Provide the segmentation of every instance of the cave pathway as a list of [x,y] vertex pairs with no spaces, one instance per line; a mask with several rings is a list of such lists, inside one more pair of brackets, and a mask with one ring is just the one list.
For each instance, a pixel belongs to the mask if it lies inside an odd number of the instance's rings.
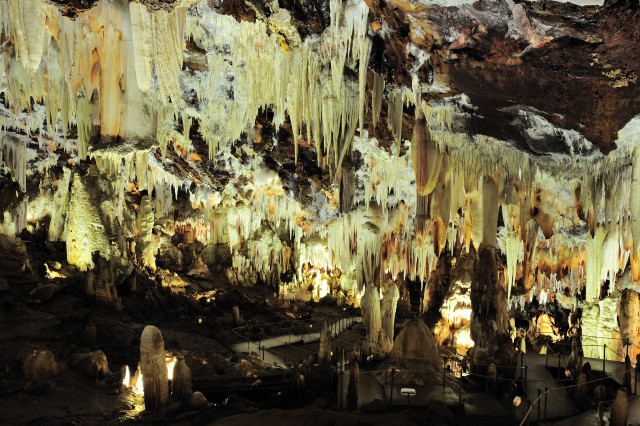
[[[264,361],[270,364],[286,365],[284,359],[278,355],[268,350],[296,343],[310,343],[320,340],[320,331],[317,332],[302,334],[287,334],[280,336],[267,338],[259,341],[248,341],[231,345],[231,349],[237,353],[250,353],[254,352],[261,355],[260,350],[262,350],[264,357]],[[329,324],[331,329],[332,338],[337,336],[357,322],[363,321],[359,316],[345,318],[341,321],[337,320]]]

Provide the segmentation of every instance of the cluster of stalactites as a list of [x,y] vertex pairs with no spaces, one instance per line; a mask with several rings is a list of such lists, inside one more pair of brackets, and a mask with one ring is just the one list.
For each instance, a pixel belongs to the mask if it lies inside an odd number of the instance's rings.
[[[231,17],[210,13],[210,20],[188,20],[187,35],[211,52],[228,49],[233,58],[229,61],[217,54],[207,55],[209,71],[201,86],[196,89],[203,104],[198,114],[201,132],[205,140],[216,147],[236,140],[247,127],[252,126],[261,108],[270,107],[274,112],[274,125],[280,126],[289,114],[297,159],[298,143],[306,126],[306,142],[315,144],[319,164],[328,167],[331,174],[339,171],[358,127],[363,125],[368,61],[371,43],[367,36],[369,8],[364,1],[331,1],[330,6],[331,24],[320,37],[312,37],[294,46],[283,46],[275,36],[270,36],[267,30],[272,23],[260,21],[254,23],[238,22]],[[219,100],[220,91],[232,88],[234,100],[229,102]],[[357,71],[358,79],[354,81],[344,78],[344,66]],[[200,13],[209,13],[208,5],[198,5]],[[229,76],[233,76],[233,82],[229,83]]]
[[[132,38],[128,7],[110,2],[101,2],[89,12],[81,14],[74,20],[62,16],[56,7],[41,0],[11,1],[1,4],[2,30],[11,41],[15,54],[12,58],[6,51],[2,56],[2,70],[6,79],[4,94],[12,112],[32,111],[32,99],[44,105],[46,109],[45,119],[40,122],[39,134],[58,144],[57,138],[62,135],[65,149],[76,152],[82,160],[88,153],[88,144],[92,126],[96,126],[103,137],[129,136],[144,133],[148,130],[147,120],[143,118],[139,91],[135,83],[136,73],[132,71],[134,57],[130,42]],[[66,138],[72,125],[77,128],[77,144],[71,145],[66,143]],[[159,33],[168,33],[171,26],[165,25]]]

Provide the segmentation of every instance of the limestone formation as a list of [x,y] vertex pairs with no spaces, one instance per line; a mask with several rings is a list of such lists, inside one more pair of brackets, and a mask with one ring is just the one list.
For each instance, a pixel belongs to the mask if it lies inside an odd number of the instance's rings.
[[[396,337],[391,351],[389,355],[389,361],[382,364],[382,367],[389,369],[393,367],[399,371],[396,375],[399,382],[418,385],[439,383],[441,374],[442,362],[438,354],[438,349],[433,334],[421,319],[413,319],[406,323]],[[384,373],[377,378],[384,381]]]
[[239,327],[243,325],[243,321],[241,316],[240,313],[239,307],[236,305],[232,307],[232,312],[234,327]]
[[[574,339],[568,372],[582,382],[592,376],[582,357],[629,362],[640,355],[640,129],[638,0],[484,1],[250,0],[8,0],[0,3],[0,289],[3,296],[1,338],[9,358],[19,348],[54,347],[57,359],[94,377],[111,377],[103,350],[117,363],[136,363],[134,324],[162,323],[173,347],[190,355],[194,377],[224,376],[236,367],[257,387],[269,365],[226,353],[225,315],[249,334],[278,338],[291,332],[270,322],[315,322],[339,308],[352,317],[359,308],[367,335],[347,344],[344,351],[398,370],[397,383],[432,384],[442,380],[442,355],[461,354],[474,372],[506,385],[511,379],[516,352],[541,352]],[[140,341],[140,365],[147,409],[154,410],[168,404],[167,371],[162,335],[155,327],[147,327]],[[25,375],[50,378],[60,370],[51,352],[43,351],[22,358]],[[179,360],[174,381],[175,399],[200,398],[187,384],[185,360]],[[321,364],[330,360],[332,346],[324,325],[318,355]],[[322,394],[309,360],[303,374],[311,394]],[[395,336],[396,315],[412,320]],[[578,406],[588,407],[584,389],[575,389]],[[83,289],[91,303],[76,303]],[[622,379],[629,390],[632,383],[629,370]],[[19,397],[9,392],[9,407]],[[32,420],[2,419],[11,424]]]
[[192,394],[189,399],[189,405],[194,408],[199,409],[205,408],[207,406],[208,402],[206,398],[202,393],[197,391]]
[[382,322],[382,329],[386,337],[392,342],[394,338],[394,328],[397,304],[400,296],[396,283],[391,283],[383,294],[383,296],[380,302],[381,306],[380,310]]
[[583,410],[585,408],[586,400],[586,396],[588,391],[587,384],[587,379],[585,374],[581,373],[577,378],[576,382],[575,395],[575,402],[576,406],[579,410]]
[[174,398],[180,401],[188,400],[192,395],[192,383],[191,370],[186,364],[183,355],[179,355],[173,370],[172,387],[172,394]]
[[98,350],[90,353],[80,353],[72,355],[70,362],[70,366],[75,369],[82,372],[92,378],[104,378],[109,372],[109,368],[107,358],[103,351]]
[[101,305],[112,306],[118,309],[123,309],[116,289],[114,268],[111,262],[105,259],[99,252],[95,252],[92,257],[94,268],[90,270],[86,273],[85,284],[86,292],[88,296],[94,299],[97,304]]
[[37,379],[49,379],[57,376],[60,372],[60,368],[58,365],[52,352],[48,350],[36,350],[24,356],[23,363],[23,369],[26,377]]
[[331,363],[332,352],[331,345],[331,336],[329,327],[326,319],[323,323],[322,328],[320,332],[320,337],[318,355],[318,362],[323,364],[327,364]]
[[623,387],[617,390],[616,396],[611,406],[610,423],[611,426],[626,426],[628,422],[629,412],[627,392]]
[[140,340],[140,369],[142,376],[144,391],[145,410],[154,410],[167,404],[168,398],[168,374],[165,360],[164,341],[161,333],[159,329],[151,325],[147,325],[143,331]]
[[378,288],[371,284],[366,284],[365,291],[360,301],[361,309],[363,320],[367,334],[365,345],[366,345],[365,349],[371,348],[375,350],[377,347],[377,339],[379,331],[382,327],[382,322],[380,312],[380,298]]
[[349,372],[349,379],[346,398],[347,402],[347,408],[352,411],[357,410],[358,406],[358,402],[359,396],[358,397],[359,375],[359,366],[357,362],[352,362]]

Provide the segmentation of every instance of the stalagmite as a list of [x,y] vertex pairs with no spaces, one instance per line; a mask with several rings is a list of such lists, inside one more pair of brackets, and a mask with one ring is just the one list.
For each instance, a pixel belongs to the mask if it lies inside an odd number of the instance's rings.
[[143,379],[145,408],[148,410],[154,410],[167,404],[168,400],[168,374],[165,359],[164,341],[160,330],[154,326],[148,325],[143,330],[140,340],[140,368]]
[[617,391],[616,396],[611,406],[610,425],[613,426],[625,426],[628,424],[629,410],[628,404],[629,405],[628,399],[625,388],[619,388]]
[[85,284],[85,290],[88,296],[94,299],[97,304],[102,305],[111,306],[117,309],[122,309],[122,305],[118,296],[115,280],[114,268],[110,261],[106,260],[99,252],[93,252],[92,261],[95,267],[86,273]]
[[197,391],[193,393],[189,399],[189,405],[194,408],[198,409],[202,409],[208,405],[208,401],[204,395],[201,392]]
[[365,344],[375,350],[376,349],[378,334],[382,326],[380,307],[380,301],[379,290],[373,284],[366,284],[365,291],[361,298],[360,303],[363,320],[367,334],[366,342]]
[[105,258],[109,259],[111,245],[105,233],[105,227],[98,209],[99,204],[96,200],[96,194],[91,194],[87,187],[86,179],[78,177],[73,180],[71,199],[68,212],[67,239],[67,259],[69,263],[75,265],[81,270],[88,270],[94,268],[92,254],[98,252]]
[[155,220],[155,216],[151,204],[150,197],[146,195],[142,197],[137,218],[137,232],[136,255],[140,263],[148,267],[152,270],[156,270],[156,256],[158,249],[158,243],[157,238],[153,234],[153,228]]
[[172,387],[172,394],[174,398],[180,401],[186,401],[192,396],[192,385],[191,370],[186,364],[183,355],[179,355],[173,370]]
[[348,410],[353,411],[358,409],[358,401],[359,397],[358,393],[359,381],[359,367],[358,362],[354,361],[351,363],[351,367],[349,371],[349,379],[346,398],[347,402],[347,406]]
[[57,376],[60,372],[60,368],[58,365],[52,352],[48,350],[36,350],[24,357],[23,362],[23,369],[26,376],[30,378],[39,379],[48,379]]
[[239,308],[236,304],[232,309],[232,315],[233,319],[234,327],[238,327],[242,326],[244,322],[240,314],[240,312]]
[[323,323],[322,328],[320,334],[320,340],[318,354],[318,362],[323,364],[327,363],[331,363],[332,352],[331,349],[331,336],[329,327],[326,320]]
[[384,293],[382,299],[380,300],[381,308],[380,307],[382,322],[382,329],[386,337],[392,342],[394,338],[394,327],[397,304],[400,296],[396,283],[391,283]]
[[583,410],[585,407],[585,401],[586,395],[588,391],[587,384],[587,379],[585,373],[581,373],[577,379],[575,395],[575,402],[576,406],[579,410]]

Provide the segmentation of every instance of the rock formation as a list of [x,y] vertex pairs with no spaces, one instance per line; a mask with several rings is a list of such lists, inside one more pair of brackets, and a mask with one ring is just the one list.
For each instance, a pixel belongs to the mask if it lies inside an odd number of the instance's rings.
[[438,350],[433,334],[422,320],[418,319],[414,319],[406,323],[395,338],[392,351],[389,355],[390,359],[385,368],[393,366],[399,371],[397,375],[399,382],[410,384],[433,384],[439,382],[442,363],[439,357]]
[[60,374],[60,368],[58,365],[52,352],[48,350],[36,350],[24,356],[23,363],[23,370],[26,377],[37,379],[50,379]]
[[192,395],[192,383],[191,370],[186,364],[183,355],[179,355],[173,370],[172,387],[172,396],[179,401],[189,400]]
[[358,397],[359,375],[359,366],[357,362],[353,362],[349,371],[349,379],[346,398],[347,402],[347,408],[352,411],[358,409]]
[[167,404],[168,400],[168,375],[165,360],[164,341],[160,330],[154,326],[148,325],[143,330],[140,340],[140,369],[142,376],[144,392],[145,409],[152,411]]
[[331,341],[331,332],[328,325],[326,319],[323,323],[322,328],[320,332],[320,337],[318,355],[318,362],[325,364],[331,363],[332,354]]
[[616,396],[611,406],[610,421],[610,426],[626,426],[628,422],[629,411],[628,402],[627,392],[623,387],[617,390]]

